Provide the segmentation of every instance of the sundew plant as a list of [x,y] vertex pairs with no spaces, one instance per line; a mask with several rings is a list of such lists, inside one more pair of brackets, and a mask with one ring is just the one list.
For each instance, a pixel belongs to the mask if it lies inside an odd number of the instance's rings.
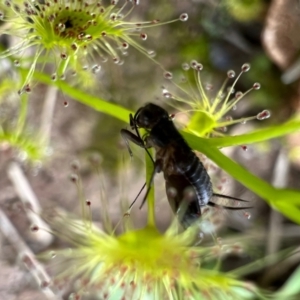
[[[252,252],[263,246],[247,236],[247,243],[243,234],[234,236],[234,240],[222,242],[223,234],[215,231],[214,209],[208,210],[204,208],[198,221],[186,229],[182,228],[179,217],[175,213],[167,225],[161,226],[161,220],[165,221],[165,210],[158,209],[166,196],[155,196],[155,183],[151,188],[145,205],[141,211],[128,209],[133,199],[122,187],[115,198],[117,181],[126,181],[128,191],[136,184],[139,172],[126,176],[127,166],[144,162],[145,170],[142,174],[147,190],[154,165],[144,150],[132,145],[131,154],[119,137],[120,129],[131,127],[129,116],[146,103],[153,102],[165,108],[192,149],[203,155],[289,221],[300,226],[300,191],[261,177],[224,153],[224,148],[233,147],[243,154],[252,151],[267,156],[263,149],[299,147],[297,141],[289,142],[300,128],[299,112],[287,110],[287,99],[292,98],[279,79],[280,75],[259,43],[255,52],[241,34],[242,29],[255,30],[246,22],[255,21],[263,25],[267,22],[262,16],[266,3],[258,0],[251,5],[246,1],[220,1],[219,5],[210,3],[167,1],[128,1],[60,0],[32,1],[3,0],[0,6],[0,64],[0,153],[3,157],[2,174],[13,179],[5,161],[14,161],[25,169],[44,207],[51,208],[42,212],[36,210],[27,191],[21,183],[17,193],[23,202],[22,211],[26,216],[34,214],[35,218],[29,218],[31,233],[50,233],[64,242],[63,249],[52,244],[34,249],[47,249],[36,257],[47,266],[49,278],[41,276],[39,263],[17,248],[21,260],[38,281],[42,292],[50,298],[85,299],[177,299],[297,299],[300,294],[299,266],[294,263],[292,272],[280,276],[279,285],[258,279],[247,280],[245,276],[292,256],[297,244],[288,242],[289,250],[278,249],[270,255],[250,255],[255,260],[239,267],[222,267],[227,256],[244,256],[250,243]],[[91,166],[72,164],[71,180],[65,183],[69,171],[66,166],[75,156],[84,161],[91,151],[103,153],[90,161],[98,173],[97,192],[85,185],[85,179],[90,177]],[[73,209],[78,201],[81,213],[76,218]],[[94,197],[100,191],[100,206],[95,205]],[[143,217],[142,225],[136,225],[136,214]],[[36,218],[42,218],[48,226],[37,225]],[[110,188],[103,188],[103,181],[111,182]],[[77,196],[71,193],[73,183],[77,189]],[[116,173],[124,174],[120,180],[116,180]],[[273,170],[273,165],[264,165],[265,169]],[[233,132],[246,127],[242,134]],[[259,164],[253,155],[253,165]],[[243,214],[249,218],[251,214],[247,211]],[[255,231],[263,231],[261,227],[255,227]],[[121,155],[123,163],[118,167]],[[219,38],[222,31],[226,37]]]

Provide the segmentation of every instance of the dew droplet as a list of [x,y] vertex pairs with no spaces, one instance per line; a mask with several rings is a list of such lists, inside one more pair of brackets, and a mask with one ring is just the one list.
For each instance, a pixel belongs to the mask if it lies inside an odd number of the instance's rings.
[[112,13],[110,16],[110,18],[113,22],[114,21],[118,18],[117,17],[116,13]]
[[18,159],[21,161],[26,161],[28,157],[28,153],[25,151],[20,151],[18,155]]
[[224,133],[227,132],[227,127],[225,126],[221,127],[219,127],[218,130]]
[[236,243],[237,244],[234,244],[232,248],[232,252],[235,254],[240,254],[244,251],[243,250],[242,246]]
[[173,77],[172,73],[168,71],[164,72],[164,77],[167,79],[172,79]]
[[73,160],[70,165],[71,165],[71,167],[74,171],[78,171],[80,167],[80,164],[78,160]]
[[47,147],[45,151],[45,155],[48,156],[54,155],[53,154],[53,148],[51,147]]
[[25,84],[24,90],[26,93],[30,93],[31,91],[30,85],[28,83],[26,86]]
[[69,105],[68,101],[64,101],[63,103],[64,107],[68,107]]
[[101,70],[101,66],[97,65],[94,65],[92,68],[92,72],[95,74],[99,72]]
[[54,81],[58,80],[57,79],[57,77],[56,73],[53,73],[51,76],[51,80]]
[[151,24],[157,24],[161,21],[158,19],[153,19],[151,22]]
[[81,296],[77,293],[71,293],[68,298],[68,300],[80,300],[81,298]]
[[182,69],[185,71],[189,70],[190,69],[190,65],[187,63],[183,63],[182,65]]
[[239,91],[235,93],[235,98],[238,99],[242,98],[243,97],[243,93],[240,91]]
[[143,40],[147,40],[147,34],[145,33],[141,33],[140,36],[141,39]]
[[211,84],[206,84],[205,87],[206,90],[209,91],[213,90],[213,85]]
[[244,217],[248,219],[248,221],[251,217],[251,214],[248,212],[244,212]]
[[259,120],[264,120],[270,117],[271,115],[270,111],[268,110],[263,110],[262,112],[258,113],[256,117],[258,121]]
[[121,60],[117,57],[114,57],[113,60],[115,64],[118,64],[120,61]]
[[40,285],[42,289],[45,289],[49,287],[50,283],[50,282],[43,280]]
[[103,158],[101,154],[97,152],[93,152],[89,157],[89,160],[93,166],[97,166],[101,165],[102,161],[103,163]]
[[60,32],[61,32],[65,31],[66,27],[67,26],[63,23],[59,23],[57,26],[57,30]]
[[184,22],[188,20],[188,14],[186,13],[182,13],[179,18],[180,20],[180,21]]
[[250,69],[250,64],[248,63],[246,63],[242,65],[241,70],[243,72],[248,72]]
[[253,84],[253,89],[255,90],[259,90],[261,87],[260,83],[257,83],[257,82]]
[[228,95],[230,92],[230,94],[234,94],[235,92],[235,88],[234,90],[233,86],[229,86],[228,85],[227,90]]
[[163,87],[162,91],[162,95],[166,98],[171,98],[172,95],[171,94],[168,90]]
[[60,55],[61,59],[66,60],[68,56],[67,55],[66,53],[61,53]]
[[123,65],[124,64],[124,60],[121,60],[121,58],[117,64],[118,65]]
[[49,256],[50,254],[51,259],[54,259],[56,256],[56,252],[54,251],[50,251]]
[[156,52],[153,50],[148,50],[147,52],[149,56],[153,58],[154,57],[156,56]]
[[31,225],[30,230],[33,232],[37,232],[39,229],[40,228],[36,225]]
[[123,50],[124,49],[128,49],[129,48],[129,44],[127,42],[123,42],[122,45]]
[[78,182],[78,178],[79,179],[77,174],[72,173],[69,177],[70,180],[75,183],[76,182]]
[[234,78],[235,76],[235,72],[233,70],[229,70],[227,73],[228,78]]
[[190,62],[190,65],[194,70],[198,64],[199,63],[195,60],[193,60]]
[[203,65],[200,63],[198,63],[195,67],[196,70],[199,71],[203,70]]
[[168,92],[164,92],[166,93],[163,93],[163,96],[168,99],[172,98],[172,94]]
[[76,43],[72,43],[71,45],[71,49],[75,51],[79,48],[78,47]]
[[34,267],[34,263],[31,257],[30,256],[25,254],[22,258],[22,262],[24,263],[27,268],[32,269]]

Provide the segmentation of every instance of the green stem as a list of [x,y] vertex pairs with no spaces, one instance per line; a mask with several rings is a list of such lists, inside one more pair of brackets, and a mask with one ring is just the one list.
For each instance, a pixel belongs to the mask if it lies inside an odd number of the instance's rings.
[[20,97],[20,106],[18,119],[17,124],[16,136],[18,137],[23,131],[26,120],[28,104],[28,95],[26,94],[22,94]]
[[150,182],[151,176],[153,172],[154,168],[152,160],[151,160],[145,150],[146,171],[146,176],[147,186],[147,190],[150,186],[150,189],[149,194],[147,198],[148,210],[148,220],[147,224],[154,227],[155,225],[155,190],[154,185],[153,183],[151,187],[150,184]]

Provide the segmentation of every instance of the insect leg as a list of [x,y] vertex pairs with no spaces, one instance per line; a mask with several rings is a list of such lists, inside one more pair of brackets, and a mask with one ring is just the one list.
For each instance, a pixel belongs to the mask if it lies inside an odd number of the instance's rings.
[[141,147],[141,148],[145,148],[144,141],[142,139],[131,132],[125,129],[121,129],[120,133],[122,137],[125,142],[126,146],[131,157],[133,157],[133,154],[131,149],[129,145],[129,140],[135,144]]
[[148,196],[152,185],[154,180],[154,176],[158,173],[161,172],[162,168],[161,166],[161,162],[160,160],[156,160],[154,164],[154,169],[151,175],[149,183],[149,186],[147,190],[143,200],[139,208],[140,209],[141,209],[145,202]]
[[[133,157],[133,154],[131,149],[129,145],[129,141],[130,141],[141,147],[145,149],[148,155],[151,159],[154,165],[155,165],[155,163],[151,155],[146,147],[147,147],[145,144],[143,139],[138,135],[138,136],[129,131],[125,129],[121,129],[121,135],[125,142],[131,158]],[[142,187],[138,194],[131,204],[130,203],[129,210],[130,210],[140,195],[143,190],[146,186],[146,182],[145,182]]]
[[[150,148],[150,146],[147,146],[144,141],[140,136],[139,134],[137,135],[136,135],[129,131],[125,129],[121,129],[120,133],[126,144],[126,146],[128,150],[131,157],[132,159],[133,155],[132,151],[129,145],[129,140],[135,144],[139,146],[145,150],[153,163],[154,164],[155,164],[153,159],[150,153],[147,148]],[[138,133],[138,130],[137,131]]]

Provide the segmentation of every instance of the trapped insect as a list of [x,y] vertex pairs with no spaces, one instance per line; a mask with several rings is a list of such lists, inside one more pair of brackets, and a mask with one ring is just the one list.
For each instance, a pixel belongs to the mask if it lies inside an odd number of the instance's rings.
[[[134,116],[130,113],[130,125],[136,134],[124,129],[121,130],[121,134],[125,141],[129,150],[130,155],[133,156],[129,146],[130,141],[145,149],[155,165],[150,181],[150,187],[156,173],[163,172],[166,185],[166,191],[168,200],[173,212],[179,215],[180,221],[184,228],[188,227],[198,220],[201,215],[201,208],[207,205],[212,206],[217,205],[210,200],[215,196],[233,200],[246,201],[240,199],[216,193],[214,193],[210,177],[202,163],[197,156],[192,150],[176,128],[171,118],[166,110],[155,104],[149,103],[138,109]],[[147,149],[152,147],[153,147],[157,153],[154,161]],[[142,138],[139,132],[139,128],[146,129],[146,135]],[[141,205],[142,206],[146,200],[150,189],[149,187]],[[227,209],[242,209],[236,207],[224,206]]]

